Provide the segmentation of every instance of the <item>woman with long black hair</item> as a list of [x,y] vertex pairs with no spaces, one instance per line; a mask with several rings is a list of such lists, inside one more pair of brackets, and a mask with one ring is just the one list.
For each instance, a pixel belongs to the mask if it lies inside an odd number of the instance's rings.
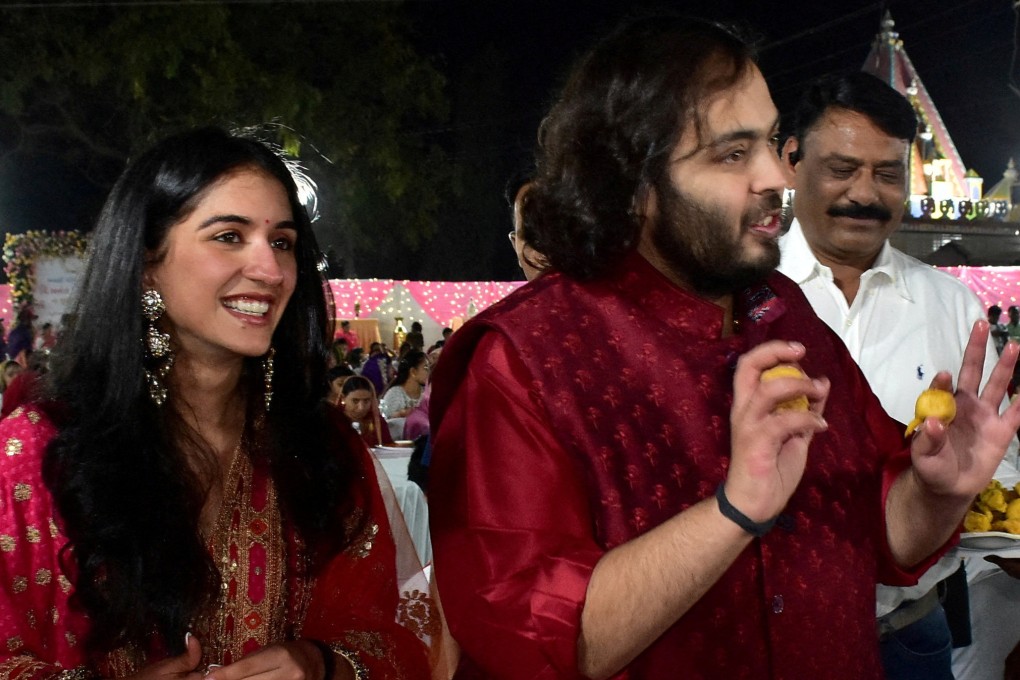
[[73,316],[53,357],[46,401],[17,410],[0,429],[0,614],[0,679],[163,677],[239,680],[257,675],[263,680],[428,677],[427,646],[397,622],[398,615],[424,638],[436,631],[429,598],[400,591],[394,546],[368,452],[340,412],[322,401],[328,342],[332,335],[315,239],[288,166],[265,145],[211,128],[171,137],[137,159],[116,183],[99,218]]
[[380,409],[384,418],[399,418],[406,417],[417,405],[421,399],[424,388],[428,381],[430,369],[428,357],[423,351],[416,349],[411,349],[402,356],[398,363],[397,374],[388,387],[380,402]]

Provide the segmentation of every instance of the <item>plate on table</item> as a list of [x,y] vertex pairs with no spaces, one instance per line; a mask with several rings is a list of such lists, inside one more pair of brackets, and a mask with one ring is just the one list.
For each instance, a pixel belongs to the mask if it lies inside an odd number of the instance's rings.
[[411,449],[404,447],[381,446],[377,447],[373,447],[372,451],[378,459],[409,457],[411,453]]
[[980,550],[991,550],[1009,548],[1020,548],[1020,535],[996,531],[989,531],[987,532],[969,532],[960,534],[960,547],[965,549]]

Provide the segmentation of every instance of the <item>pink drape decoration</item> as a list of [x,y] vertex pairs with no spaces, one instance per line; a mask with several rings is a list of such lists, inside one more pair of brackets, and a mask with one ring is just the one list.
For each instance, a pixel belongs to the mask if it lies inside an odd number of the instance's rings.
[[[380,305],[399,283],[404,286],[415,300],[439,326],[448,326],[454,317],[463,317],[470,302],[473,302],[478,313],[525,283],[521,281],[504,282],[496,281],[452,282],[377,279],[335,279],[330,281],[336,307],[337,318],[354,318],[354,303],[360,303],[360,317],[376,316]],[[978,295],[985,308],[997,303],[1005,311],[1010,305],[1020,305],[1020,267],[961,267],[939,267],[960,280]],[[10,296],[10,285],[0,285],[0,318],[4,319],[6,328],[10,329],[14,321]]]
[[392,290],[395,282],[391,280],[367,279],[368,280],[348,279],[339,280],[335,279],[329,282],[333,295],[336,308],[336,318],[355,318],[355,304],[360,304],[359,317],[371,317],[380,304]]
[[959,279],[978,295],[986,309],[992,305],[999,305],[1005,312],[1011,305],[1020,305],[1020,267],[975,267],[959,266],[957,267],[940,267],[939,269]]
[[371,279],[367,280],[345,279],[330,281],[336,307],[337,318],[353,318],[355,302],[360,302],[360,317],[379,316],[376,312],[380,305],[398,284],[404,287],[419,306],[440,326],[448,326],[454,317],[464,317],[469,304],[473,301],[476,311],[481,311],[525,283],[524,281],[506,282],[445,282]]
[[456,316],[462,316],[472,300],[478,313],[525,283],[524,281],[508,282],[462,282],[400,281],[423,309],[439,324],[446,325]]
[[4,284],[0,286],[0,318],[4,319],[5,328],[9,330],[14,325],[15,319],[12,310],[12,304],[10,294],[10,284]]

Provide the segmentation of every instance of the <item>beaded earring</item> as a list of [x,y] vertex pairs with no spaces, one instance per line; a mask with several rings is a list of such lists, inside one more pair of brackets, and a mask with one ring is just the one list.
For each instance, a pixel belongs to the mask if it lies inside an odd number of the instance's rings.
[[153,368],[144,369],[150,397],[157,406],[161,406],[165,403],[168,393],[164,382],[174,364],[174,354],[170,345],[170,335],[159,330],[157,322],[167,310],[158,290],[149,289],[142,292],[142,315],[148,321],[143,342],[145,349],[145,363]]

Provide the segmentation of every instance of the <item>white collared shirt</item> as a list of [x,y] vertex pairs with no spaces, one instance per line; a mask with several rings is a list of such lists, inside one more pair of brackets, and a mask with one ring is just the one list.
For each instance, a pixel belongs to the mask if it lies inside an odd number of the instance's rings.
[[[834,282],[832,270],[818,261],[809,246],[796,219],[787,234],[780,238],[781,262],[778,270],[799,285],[816,313],[843,341],[885,409],[895,419],[907,424],[913,417],[916,399],[940,369],[951,372],[955,383],[973,323],[987,317],[977,296],[958,280],[895,249],[886,241],[872,267],[861,275],[858,293],[850,305]],[[879,586],[877,615],[884,615],[906,600],[920,597],[959,566],[953,550],[924,575],[917,586],[902,589]],[[998,358],[993,342],[989,337],[982,384],[987,380]],[[1016,446],[1011,446],[1011,456],[1015,458]]]
[[[850,305],[834,282],[832,270],[815,259],[798,223],[794,221],[790,231],[780,239],[782,259],[778,270],[798,283],[816,313],[845,343],[851,355],[861,368],[886,411],[894,418],[907,424],[913,417],[916,399],[940,369],[951,371],[955,382],[974,321],[987,318],[978,297],[958,280],[895,249],[886,241],[872,268],[862,274],[858,294]],[[997,360],[994,344],[989,339],[983,380],[987,380]]]

